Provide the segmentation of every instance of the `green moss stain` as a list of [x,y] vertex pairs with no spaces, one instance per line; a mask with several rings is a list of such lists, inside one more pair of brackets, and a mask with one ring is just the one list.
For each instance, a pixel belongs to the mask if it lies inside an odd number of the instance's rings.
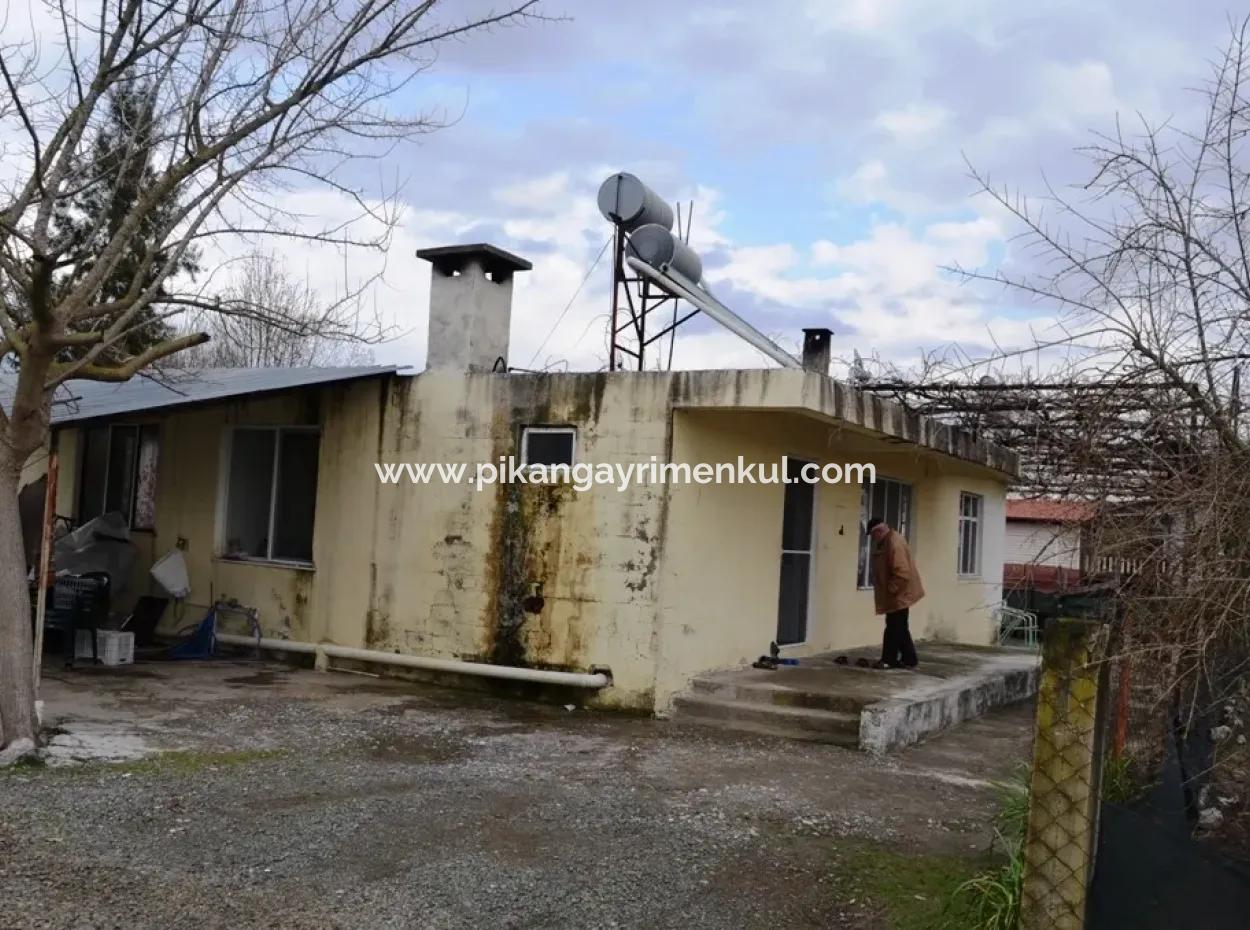
[[[570,487],[555,485],[513,485],[502,485],[497,500],[494,554],[494,629],[488,638],[489,660],[494,663],[526,667],[552,665],[549,649],[553,638],[551,630],[544,627],[551,622],[552,608],[549,594],[556,586],[564,524],[563,505],[573,493]],[[536,610],[535,591],[543,594],[541,606]]]

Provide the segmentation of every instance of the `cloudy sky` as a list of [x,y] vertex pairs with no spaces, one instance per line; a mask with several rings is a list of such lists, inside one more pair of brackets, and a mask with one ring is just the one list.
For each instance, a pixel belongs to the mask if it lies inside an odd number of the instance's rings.
[[[1194,92],[1228,33],[1228,8],[1221,3],[1150,0],[1038,0],[1029,4],[984,0],[776,0],[764,4],[725,0],[632,0],[628,3],[546,0],[545,11],[568,19],[495,31],[447,48],[417,86],[418,102],[453,119],[453,124],[372,168],[403,177],[404,222],[387,258],[385,280],[369,298],[395,324],[398,338],[374,351],[378,360],[423,364],[428,268],[412,256],[417,247],[488,239],[533,261],[535,268],[519,282],[513,321],[511,364],[594,369],[604,367],[609,265],[601,262],[560,324],[551,330],[610,233],[595,207],[597,185],[613,170],[632,170],[668,200],[694,201],[694,236],[712,288],[763,331],[794,347],[803,326],[832,326],[837,356],[857,351],[905,364],[923,351],[956,343],[969,352],[1024,342],[1053,312],[998,291],[959,284],[940,268],[951,263],[988,269],[1013,260],[1013,225],[973,193],[964,158],[1001,181],[1033,192],[1044,174],[1059,185],[1082,181],[1086,167],[1071,151],[1120,119],[1192,119],[1201,105]],[[765,364],[755,352],[705,320],[684,327],[675,347],[678,368]],[[291,251],[290,264],[330,291],[352,273],[321,257]],[[310,192],[308,211],[333,213],[338,205]]]

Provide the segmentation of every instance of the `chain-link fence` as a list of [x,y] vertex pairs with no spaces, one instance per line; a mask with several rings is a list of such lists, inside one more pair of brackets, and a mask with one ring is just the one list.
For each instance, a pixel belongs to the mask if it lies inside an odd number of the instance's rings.
[[1024,930],[1080,930],[1084,927],[1089,885],[1095,859],[1107,701],[1106,626],[1094,621],[1064,619],[1049,624],[1044,647],[1030,796],[1029,819],[1024,851],[1024,876],[1020,927]]

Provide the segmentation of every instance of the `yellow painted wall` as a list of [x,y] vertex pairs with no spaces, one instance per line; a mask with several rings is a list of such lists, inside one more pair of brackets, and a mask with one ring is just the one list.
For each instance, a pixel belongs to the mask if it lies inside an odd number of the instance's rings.
[[[258,608],[265,633],[278,637],[319,640],[328,634],[332,618],[342,618],[341,627],[362,629],[368,599],[376,483],[370,466],[378,440],[381,382],[363,381],[344,385],[180,410],[162,415],[119,419],[115,422],[158,424],[160,433],[155,532],[132,531],[137,560],[129,594],[114,605],[123,614],[140,594],[163,594],[147,573],[152,563],[183,540],[192,591],[186,603],[166,612],[160,628],[168,634],[199,620],[209,604],[222,597]],[[224,443],[231,426],[320,425],[321,435],[313,562],[317,570],[263,562],[241,562],[218,557],[218,506]],[[75,513],[77,492],[77,429],[60,429],[58,440],[62,455],[58,513]],[[246,622],[229,614],[221,619],[224,630],[246,633]]]
[[[998,567],[989,586],[955,577],[955,529],[960,488],[986,494],[987,526],[1002,519],[1002,474],[834,421],[816,377],[786,372],[511,375],[439,373],[347,384],[195,408],[147,418],[162,429],[155,533],[136,534],[141,553],[136,594],[150,590],[147,565],[183,539],[192,585],[191,605],[164,622],[166,632],[195,621],[214,598],[232,598],[259,609],[265,635],[417,654],[577,670],[609,664],[615,685],[594,699],[603,706],[664,710],[697,672],[740,664],[763,653],[776,631],[782,509],[781,486],[633,486],[624,492],[602,486],[578,494],[568,487],[381,484],[373,467],[376,461],[478,464],[517,454],[524,425],[571,425],[577,428],[577,459],[586,463],[734,461],[738,455],[773,463],[786,453],[825,462],[874,461],[880,474],[914,482],[915,552],[929,595],[912,613],[916,634],[988,642],[987,604],[996,598]],[[312,568],[233,561],[216,556],[223,438],[235,425],[320,425],[321,440]],[[792,655],[878,641],[882,622],[873,613],[871,592],[855,590],[860,489],[848,486],[820,486],[808,641]],[[73,502],[76,469],[64,467],[61,500]],[[223,629],[246,632],[241,618],[226,616]],[[61,431],[62,450],[77,446],[71,429]],[[770,402],[790,409],[760,410]]]
[[[774,463],[787,454],[822,463],[874,463],[878,474],[913,484],[913,550],[928,594],[910,613],[914,636],[980,643],[992,642],[989,609],[1001,595],[1001,559],[988,574],[991,584],[956,577],[957,518],[960,490],[983,494],[988,502],[986,565],[994,565],[992,521],[1002,522],[1004,483],[978,467],[926,452],[899,452],[900,445],[792,413],[688,410],[674,414],[673,461],[731,462],[740,454],[748,461]],[[777,485],[685,485],[672,487],[657,628],[657,707],[663,710],[699,671],[747,664],[766,652],[777,628],[784,487]],[[882,619],[874,614],[873,592],[856,588],[861,488],[844,484],[816,488],[813,568],[806,643],[785,648],[783,655],[798,656],[880,642]]]

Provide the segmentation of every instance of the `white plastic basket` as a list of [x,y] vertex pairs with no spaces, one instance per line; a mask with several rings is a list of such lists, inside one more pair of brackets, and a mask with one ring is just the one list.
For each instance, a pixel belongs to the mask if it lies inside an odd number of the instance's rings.
[[[134,633],[129,631],[101,630],[96,632],[98,656],[101,664],[108,666],[132,664],[134,660]],[[76,646],[75,655],[77,659],[92,659],[92,631],[79,628],[76,635]]]

